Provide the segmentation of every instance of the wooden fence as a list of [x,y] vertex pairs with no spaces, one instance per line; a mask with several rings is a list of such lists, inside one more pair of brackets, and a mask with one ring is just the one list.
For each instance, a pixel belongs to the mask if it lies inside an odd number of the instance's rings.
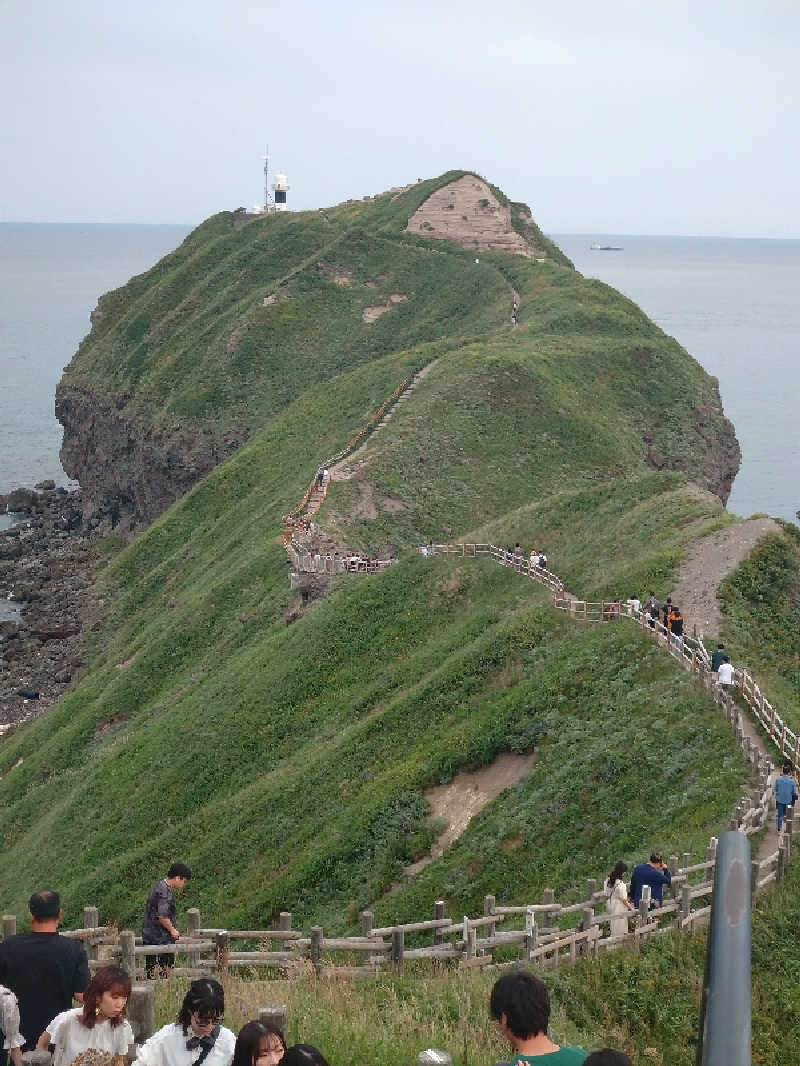
[[[171,972],[188,978],[237,969],[276,971],[287,976],[307,971],[322,977],[368,976],[387,971],[400,972],[410,963],[470,967],[514,965],[522,961],[547,969],[629,943],[637,945],[668,930],[692,931],[708,919],[716,858],[716,838],[712,838],[702,860],[692,863],[693,854],[671,855],[668,863],[672,876],[670,896],[660,908],[649,910],[649,887],[625,935],[610,936],[610,923],[621,916],[608,913],[601,880],[592,877],[559,903],[552,889],[545,889],[542,900],[511,906],[498,905],[493,895],[486,896],[481,916],[448,917],[444,901],[434,901],[431,918],[376,928],[371,911],[361,912],[361,932],[354,936],[325,936],[323,928],[315,925],[306,932],[292,928],[292,913],[282,912],[277,923],[260,929],[236,930],[203,926],[197,908],[187,911],[188,931],[174,946],[145,946],[134,933],[99,924],[97,909],[84,907],[84,927],[63,934],[84,941],[92,970],[116,961],[136,980],[144,976],[145,955],[172,954],[180,964]],[[764,827],[774,805],[769,762],[743,732],[741,712],[727,693],[716,687],[714,697],[757,776],[757,787],[743,796],[732,815],[729,827],[750,836]],[[775,853],[750,865],[753,894],[781,880],[790,861],[793,836],[800,831],[800,812],[786,819],[786,831]],[[16,932],[16,916],[3,916],[3,937]]]
[[[327,937],[317,924],[305,932],[293,928],[291,913],[281,912],[277,924],[260,929],[236,930],[202,926],[198,909],[187,911],[188,931],[174,946],[145,946],[133,932],[99,924],[97,909],[84,907],[84,927],[63,934],[84,941],[92,970],[115,961],[136,979],[144,976],[145,955],[172,954],[183,964],[172,969],[176,975],[195,976],[241,968],[293,974],[306,969],[322,977],[373,975],[385,971],[401,972],[409,963],[435,963],[463,968],[512,965],[522,961],[547,969],[629,943],[638,944],[671,929],[689,933],[708,919],[716,861],[716,838],[712,838],[703,859],[696,863],[688,852],[668,858],[672,881],[665,905],[651,910],[648,886],[625,935],[611,936],[610,923],[621,916],[608,913],[601,881],[593,877],[558,903],[552,889],[545,889],[542,901],[499,907],[494,896],[486,896],[481,916],[449,918],[444,901],[434,901],[431,918],[375,928],[371,910],[362,912],[360,935]],[[550,589],[554,606],[578,620],[619,624],[623,619],[638,625],[705,685],[711,686],[710,658],[700,638],[675,638],[659,621],[652,629],[644,615],[616,601],[588,602],[569,596],[558,576],[509,551],[490,544],[434,545],[433,554],[465,558],[489,556]],[[713,685],[712,694],[756,776],[757,784],[743,795],[732,814],[729,828],[750,835],[764,828],[774,806],[771,762],[744,731],[742,712],[725,686]],[[778,715],[746,669],[735,671],[736,686],[747,706],[783,755],[797,756],[798,739]],[[776,852],[750,865],[752,894],[781,881],[790,861],[793,838],[800,830],[800,814],[791,814]],[[16,916],[3,915],[3,937],[16,932]]]

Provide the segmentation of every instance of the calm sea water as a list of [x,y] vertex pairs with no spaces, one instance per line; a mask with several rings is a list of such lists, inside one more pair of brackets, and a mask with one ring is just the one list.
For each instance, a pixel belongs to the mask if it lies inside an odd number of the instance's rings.
[[180,243],[190,228],[181,226],[64,225],[0,224],[0,493],[51,477],[59,484],[69,484],[58,459],[62,431],[54,416],[54,392],[63,370],[90,326],[88,316],[101,294],[145,270]]
[[[758,510],[794,520],[800,504],[800,443],[793,406],[800,391],[800,241],[727,240],[698,238],[632,237],[586,234],[554,237],[582,273],[603,280],[633,298],[660,327],[677,338],[706,369],[719,377],[724,407],[735,424],[744,459],[729,502],[732,511],[746,515]],[[52,411],[56,384],[89,325],[88,317],[99,295],[145,269],[178,244],[190,230],[182,226],[52,225],[0,224],[0,492],[48,478],[68,483],[57,457],[62,433]],[[623,245],[622,252],[590,251],[594,242]]]
[[[633,299],[663,330],[677,339],[719,382],[725,412],[734,423],[742,451],[742,464],[728,503],[729,509],[744,516],[760,511],[795,521],[800,504],[800,434],[796,417],[800,384],[800,241],[614,236],[589,234],[553,237],[584,275],[601,279]],[[606,252],[589,250],[592,243],[622,245],[622,252]]]

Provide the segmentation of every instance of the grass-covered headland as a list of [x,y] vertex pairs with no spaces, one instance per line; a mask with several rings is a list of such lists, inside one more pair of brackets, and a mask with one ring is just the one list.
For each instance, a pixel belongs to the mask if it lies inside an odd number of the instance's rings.
[[[688,542],[733,520],[710,489],[725,493],[737,451],[713,379],[620,294],[582,278],[549,243],[545,263],[406,234],[408,216],[455,173],[367,203],[248,221],[224,212],[197,229],[172,256],[102,300],[94,328],[74,360],[66,382],[113,398],[156,434],[172,427],[219,443],[232,434],[247,441],[122,551],[111,551],[98,576],[105,612],[87,643],[87,673],[57,706],[0,742],[1,890],[4,909],[21,914],[32,886],[58,887],[70,921],[90,902],[105,920],[136,927],[148,886],[177,858],[195,871],[184,898],[213,926],[267,927],[281,909],[292,910],[296,928],[316,922],[332,933],[356,928],[359,909],[373,908],[376,924],[429,916],[433,899],[445,899],[449,914],[476,913],[486,892],[509,904],[567,891],[651,850],[704,852],[709,836],[724,829],[748,772],[712,702],[678,666],[631,626],[581,626],[553,611],[544,590],[489,562],[422,559],[413,549],[428,538],[508,541],[543,548],[568,587],[588,597],[670,591]],[[374,1060],[400,1065],[425,1043],[449,1047],[458,1063],[491,1061],[486,975],[412,978],[342,988],[242,986],[231,1002],[289,1001],[296,1035],[319,1042],[340,1066]],[[638,957],[626,952],[552,976],[557,1035],[587,1045],[624,1044],[644,1062],[684,1064],[692,1061],[702,941],[665,938]],[[337,453],[404,379],[437,362],[364,453],[350,480],[333,482],[317,521],[342,545],[397,555],[398,564],[375,576],[342,577],[303,596],[290,588],[279,526],[327,456]],[[797,896],[794,873],[785,889],[759,901],[754,953],[759,1063],[777,1062],[797,1033],[797,972],[779,930],[792,927]],[[389,894],[406,864],[426,854],[437,830],[428,817],[425,789],[508,751],[536,754],[530,773],[485,808],[442,856]],[[743,644],[780,658],[774,684],[793,684],[780,632],[795,600],[796,558],[769,545],[769,588],[783,590],[772,613],[762,610],[763,567],[731,577],[729,618]],[[364,321],[364,308],[389,303],[393,292],[408,296],[375,321]],[[520,294],[519,329],[508,322],[513,292]]]

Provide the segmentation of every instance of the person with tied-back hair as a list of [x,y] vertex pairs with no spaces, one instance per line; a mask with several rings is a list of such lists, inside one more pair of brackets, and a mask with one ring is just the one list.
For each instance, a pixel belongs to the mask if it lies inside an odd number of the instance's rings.
[[628,931],[627,911],[633,911],[634,909],[627,896],[627,889],[622,876],[629,868],[624,861],[620,860],[615,865],[604,885],[604,891],[607,898],[607,910],[609,914],[627,915],[623,917],[616,918],[610,922],[610,933],[611,937],[624,936]]
[[137,1054],[136,1063],[140,1066],[228,1066],[232,1063],[236,1040],[231,1030],[219,1024],[224,1014],[224,990],[217,980],[205,978],[192,981],[175,1022],[162,1027],[142,1045]]
[[547,989],[543,982],[528,971],[520,969],[504,975],[495,982],[490,997],[490,1015],[497,1023],[500,1030],[517,1052],[511,1066],[535,1062],[538,1057],[549,1066],[582,1066],[587,1054],[581,1049],[556,1045],[547,1035],[550,1013],[550,1001]]
[[232,1066],[277,1066],[281,1061],[286,1051],[286,1044],[282,1033],[278,1027],[271,1024],[258,1021],[250,1021],[244,1025],[237,1036],[233,1058]]
[[281,1062],[281,1066],[328,1066],[327,1061],[319,1050],[314,1046],[307,1044],[296,1044],[288,1048]]
[[80,942],[60,935],[57,930],[63,914],[58,893],[50,890],[41,890],[33,893],[29,901],[31,932],[10,936],[0,944],[0,983],[17,995],[21,1032],[26,1042],[22,1050],[33,1050],[48,1022],[58,1014],[71,1008],[74,999],[80,1002],[89,981],[89,971],[86,953]]
[[117,966],[108,966],[99,970],[93,977],[86,990],[82,1007],[71,1009],[56,1016],[38,1039],[37,1050],[47,1050],[50,1045],[54,1046],[53,1066],[68,1066],[87,1051],[93,1050],[106,1054],[96,1057],[97,1063],[105,1061],[111,1066],[122,1063],[122,1058],[134,1042],[133,1031],[124,1016],[131,988],[131,981],[126,972]]

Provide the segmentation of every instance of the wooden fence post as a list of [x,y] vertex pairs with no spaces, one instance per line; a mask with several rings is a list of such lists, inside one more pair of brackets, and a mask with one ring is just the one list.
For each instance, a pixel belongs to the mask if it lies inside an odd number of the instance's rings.
[[391,938],[391,959],[392,967],[395,972],[402,972],[404,964],[404,930],[401,928],[393,928]]
[[538,933],[535,914],[531,909],[526,912],[526,925],[524,947],[524,957],[525,961],[530,961],[538,943]]
[[278,1029],[285,1038],[288,1021],[288,1013],[286,1005],[267,1005],[259,1008],[258,1015],[258,1019],[261,1024],[273,1026]]
[[[99,924],[98,908],[91,906],[85,906],[83,909],[83,925],[84,929],[96,929]],[[86,941],[84,946],[89,960],[97,960],[99,957],[99,945],[93,941]]]
[[779,846],[776,870],[776,883],[779,883],[783,880],[786,866],[785,843],[781,842]]
[[311,928],[310,960],[316,974],[319,975],[321,969],[322,953],[323,928],[319,926],[315,926]]
[[153,1034],[155,1025],[153,985],[133,985],[127,1007],[127,1016],[133,1030],[134,1040],[137,1044],[141,1044]]
[[278,928],[282,931],[290,931],[292,928],[292,912],[281,911],[279,915],[279,923]]
[[132,982],[135,982],[136,976],[135,937],[133,932],[129,930],[123,930],[120,934],[119,938],[120,944],[120,966],[129,976]]
[[16,935],[16,928],[17,926],[16,915],[6,914],[2,916],[3,941],[11,936]]
[[[545,888],[543,891],[543,905],[554,905],[555,901],[554,894],[554,890],[551,888]],[[551,910],[542,910],[542,924],[545,928],[553,919]]]
[[[199,937],[200,921],[200,913],[198,908],[189,908],[187,911],[187,920],[188,938],[192,939]],[[187,953],[188,957],[187,959],[188,967],[194,969],[200,967],[200,951],[192,947]]]
[[[590,906],[582,909],[582,931],[587,932],[593,928],[595,924],[594,908]],[[587,939],[581,942],[579,955],[584,956],[590,954],[590,941]]]
[[[490,916],[495,914],[496,910],[496,897],[493,895],[486,895],[484,899],[484,916]],[[486,926],[486,936],[489,938],[494,938],[496,934],[496,923],[492,923]]]
[[373,912],[370,910],[361,911],[361,924],[362,936],[369,937],[372,935],[373,923]]
[[[441,920],[445,918],[445,903],[442,899],[434,902],[434,919]],[[432,941],[434,946],[440,945],[445,939],[438,928],[433,929]]]
[[[688,883],[684,883],[681,890],[680,913],[682,921],[688,920],[691,912],[691,889]],[[684,932],[691,933],[691,928],[688,923],[686,926],[682,926]]]
[[229,939],[228,932],[223,930],[217,933],[215,937],[217,972],[227,969],[229,953]]
[[594,894],[596,891],[596,878],[587,878],[586,885],[586,900],[593,905],[594,901]]
[[751,862],[751,896],[754,898],[758,890],[758,883],[760,875],[760,864],[756,859]]

